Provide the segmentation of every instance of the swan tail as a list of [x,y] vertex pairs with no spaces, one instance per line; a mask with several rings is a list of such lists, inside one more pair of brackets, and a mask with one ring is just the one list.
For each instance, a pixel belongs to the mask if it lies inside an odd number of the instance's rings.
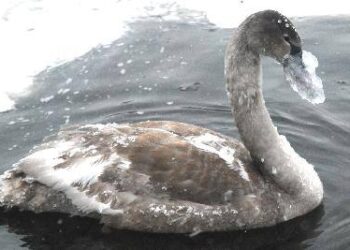
[[5,172],[4,174],[0,176],[0,207],[7,208],[7,209],[15,207],[19,208],[21,210],[28,210],[36,213],[47,212],[54,212],[69,213],[75,215],[82,215],[79,211],[63,193],[52,189],[27,177],[23,172],[14,169]]
[[0,206],[3,207],[10,208],[15,206],[18,204],[22,203],[24,199],[24,197],[28,189],[28,185],[25,185],[21,179],[21,178],[14,176],[16,175],[15,171],[7,171],[2,175],[0,177]]

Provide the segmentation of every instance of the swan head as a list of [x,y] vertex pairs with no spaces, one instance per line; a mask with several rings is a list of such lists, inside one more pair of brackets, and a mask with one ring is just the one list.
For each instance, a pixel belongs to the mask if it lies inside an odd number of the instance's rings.
[[241,28],[247,35],[247,44],[250,50],[256,52],[257,54],[271,57],[277,60],[278,62],[283,63],[285,59],[291,56],[302,56],[301,40],[293,24],[289,19],[278,12],[273,10],[266,10],[264,11],[258,12],[252,15],[242,24]]
[[302,98],[314,104],[324,103],[325,98],[322,81],[316,74],[315,70],[318,65],[317,58],[307,51],[302,52],[302,45],[300,37],[291,21],[286,17],[276,11],[270,10],[266,10],[254,14],[249,17],[242,24],[240,28],[246,35],[246,42],[249,50],[254,52],[260,55],[272,57],[283,65],[286,78],[293,90],[297,92]]

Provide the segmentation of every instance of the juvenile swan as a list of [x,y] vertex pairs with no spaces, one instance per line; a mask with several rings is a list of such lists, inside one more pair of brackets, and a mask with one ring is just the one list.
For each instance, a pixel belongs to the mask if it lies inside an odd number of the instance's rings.
[[228,46],[226,56],[226,68],[227,88],[233,114],[243,143],[210,130],[192,125],[169,121],[152,121],[129,124],[98,124],[72,128],[61,131],[54,137],[50,137],[3,175],[0,184],[0,205],[38,212],[50,211],[97,218],[107,225],[115,228],[154,232],[193,233],[203,231],[215,231],[245,229],[271,226],[304,214],[314,209],[321,203],[323,196],[322,184],[312,165],[298,155],[283,136],[279,135],[265,106],[260,83],[261,73],[261,56],[269,56],[286,65],[289,58],[302,56],[300,38],[289,20],[276,11],[267,10],[251,15],[237,29]]

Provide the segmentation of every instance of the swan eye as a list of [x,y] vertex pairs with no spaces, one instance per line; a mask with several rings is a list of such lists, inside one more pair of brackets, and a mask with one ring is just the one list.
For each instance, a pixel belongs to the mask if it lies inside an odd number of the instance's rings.
[[290,43],[290,38],[288,34],[284,34],[283,36],[285,41],[289,43]]

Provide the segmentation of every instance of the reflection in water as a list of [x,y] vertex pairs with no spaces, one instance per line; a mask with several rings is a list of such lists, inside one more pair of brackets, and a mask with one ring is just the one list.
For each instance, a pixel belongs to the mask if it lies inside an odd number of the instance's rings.
[[23,235],[22,241],[25,242],[24,246],[30,249],[166,249],[266,249],[299,249],[305,247],[305,240],[314,238],[320,234],[317,228],[324,213],[323,205],[314,211],[304,216],[271,228],[243,231],[219,233],[205,233],[192,237],[187,235],[175,234],[154,234],[124,231],[118,231],[111,229],[106,229],[94,219],[75,217],[59,214],[35,214],[30,212],[6,211],[0,212],[0,225],[8,225],[9,231],[19,235]]

